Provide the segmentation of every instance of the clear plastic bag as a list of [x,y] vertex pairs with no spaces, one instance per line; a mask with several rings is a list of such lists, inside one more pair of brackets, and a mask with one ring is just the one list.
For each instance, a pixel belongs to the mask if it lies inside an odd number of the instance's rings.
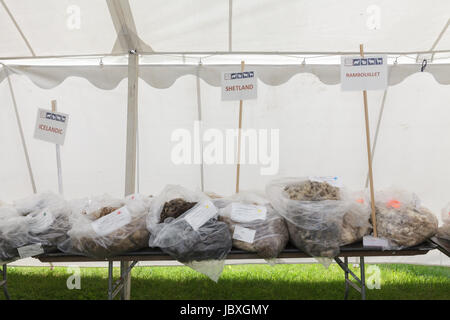
[[343,190],[324,181],[311,180],[307,178],[286,178],[273,181],[267,185],[266,192],[273,206],[286,220],[291,241],[298,248],[314,257],[325,257],[332,258],[340,254],[340,246],[361,240],[364,235],[369,234],[371,228],[369,221],[370,212],[367,205],[358,201],[357,197]]
[[[149,247],[159,247],[163,251],[179,261],[211,278],[213,281],[217,281],[223,269],[224,261],[232,246],[230,233],[226,224],[217,220],[217,209],[206,195],[200,192],[193,192],[180,186],[168,185],[153,202],[147,221],[147,226],[150,234]],[[164,211],[169,216],[161,218]],[[183,212],[185,208],[190,208]]]
[[384,238],[388,240],[390,249],[398,249],[417,245],[436,234],[438,227],[438,221],[436,216],[426,208],[422,206],[418,197],[414,194],[398,190],[386,190],[375,193],[377,229],[378,237]]
[[242,192],[226,199],[216,199],[212,201],[219,207],[220,220],[227,223],[233,238],[233,246],[239,249],[256,253],[262,258],[270,260],[276,259],[280,253],[285,247],[289,239],[287,227],[283,217],[278,214],[270,204],[268,200],[264,195],[253,192]]
[[151,203],[151,198],[146,196],[137,194],[130,196],[125,199],[119,199],[106,195],[85,199],[74,200],[70,201],[72,209],[71,222],[72,226],[68,233],[69,238],[58,246],[60,250],[67,253],[84,255],[96,258],[105,258],[115,256],[125,252],[134,251],[147,247],[149,235],[146,225],[146,219]]
[[67,237],[67,232],[70,228],[69,217],[71,213],[70,207],[66,201],[60,196],[52,193],[40,193],[15,201],[12,206],[4,206],[0,208],[0,238],[1,242],[0,247],[0,253],[1,259],[13,258],[19,255],[17,249],[25,246],[34,245],[40,245],[43,252],[51,252],[56,250],[59,243],[63,242]]
[[450,203],[449,203],[442,209],[441,216],[443,224],[443,225],[439,227],[437,234],[438,237],[443,239],[450,240]]

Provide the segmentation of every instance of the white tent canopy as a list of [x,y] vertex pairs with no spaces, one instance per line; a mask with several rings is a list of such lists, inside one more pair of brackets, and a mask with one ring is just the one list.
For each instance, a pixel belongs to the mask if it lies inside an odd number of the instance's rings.
[[346,0],[337,2],[324,0],[309,1],[287,0],[194,0],[178,1],[152,0],[109,0],[105,1],[79,0],[0,0],[0,57],[20,57],[128,53],[130,45],[141,52],[219,52],[227,51],[244,52],[358,52],[358,44],[365,43],[367,52],[407,52],[446,51],[434,57],[448,56],[450,48],[450,34],[446,33],[440,36],[449,19],[450,3],[445,0],[436,0],[429,6],[418,0]]
[[[368,92],[372,141],[377,141],[374,156],[374,182],[377,190],[395,186],[418,194],[424,204],[437,214],[450,200],[450,139],[444,139],[450,135],[450,63],[450,1],[434,1],[432,7],[421,1],[346,0],[342,1],[249,0],[185,1],[141,0],[39,0],[0,0],[0,146],[0,200],[8,201],[25,196],[32,192],[22,140],[26,145],[37,191],[58,190],[54,145],[33,139],[37,108],[50,108],[50,100],[58,99],[58,110],[71,115],[65,144],[61,149],[65,197],[71,198],[102,193],[122,196],[131,169],[126,164],[129,141],[137,141],[136,189],[147,194],[157,194],[166,184],[173,183],[229,195],[234,191],[236,165],[210,164],[175,165],[170,159],[173,147],[172,132],[181,128],[194,133],[194,122],[201,120],[203,132],[210,128],[224,130],[237,127],[238,103],[220,101],[220,75],[222,71],[240,68],[241,59],[258,74],[258,99],[244,102],[243,128],[279,130],[279,169],[276,175],[260,175],[260,164],[241,165],[241,189],[262,189],[267,182],[280,176],[337,175],[351,189],[364,189],[367,173],[367,160],[361,92],[340,92],[339,55],[349,53],[359,54],[359,44],[364,43],[366,52],[386,53],[389,57],[389,90]],[[139,77],[136,97],[138,114],[138,140],[130,135],[130,84],[134,75]],[[394,261],[449,265],[449,260],[436,251],[422,257],[388,259]],[[129,63],[129,50],[137,50],[140,64]],[[428,63],[422,73],[421,68],[424,58]]]

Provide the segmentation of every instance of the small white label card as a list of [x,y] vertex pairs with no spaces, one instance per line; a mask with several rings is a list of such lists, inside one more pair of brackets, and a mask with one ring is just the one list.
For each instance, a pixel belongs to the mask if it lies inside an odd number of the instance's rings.
[[198,204],[188,211],[184,218],[194,230],[198,230],[202,226],[209,220],[215,217],[218,212],[217,208],[214,205],[211,201],[207,200],[202,202]]
[[340,188],[341,186],[342,188],[342,184],[341,182],[337,176],[319,176],[321,177],[315,176],[310,176],[312,177],[308,177],[310,181],[323,182],[325,182],[332,186]]
[[109,214],[91,223],[91,225],[95,232],[100,236],[105,236],[109,234],[130,223],[132,219],[131,220],[131,215],[129,211],[126,206],[124,206]]
[[387,55],[368,55],[363,57],[359,56],[341,56],[341,90],[344,91],[380,90],[386,89],[388,85],[388,76]]
[[251,229],[236,225],[234,231],[233,235],[233,239],[239,240],[245,242],[250,243],[250,244],[254,242],[255,234],[256,234],[256,230]]
[[372,247],[388,249],[389,248],[389,244],[387,239],[383,238],[378,238],[371,236],[364,236],[363,239],[363,247]]
[[257,77],[255,71],[246,71],[242,72],[222,72],[221,77],[222,97],[222,101],[244,100],[255,99],[257,98]]
[[26,258],[31,257],[45,253],[44,252],[44,251],[41,244],[39,243],[35,244],[21,247],[17,249],[19,254],[20,258]]
[[233,202],[231,205],[231,214],[230,216],[233,221],[240,222],[249,222],[257,220],[265,220],[267,213],[267,208],[264,206],[251,205]]
[[52,213],[47,209],[46,209],[30,214],[27,217],[29,224],[29,228],[31,232],[38,233],[45,232],[51,225],[54,221],[54,217]]
[[53,143],[60,145],[64,144],[69,115],[62,113],[52,111],[39,108],[38,110],[35,128],[34,134],[34,138]]

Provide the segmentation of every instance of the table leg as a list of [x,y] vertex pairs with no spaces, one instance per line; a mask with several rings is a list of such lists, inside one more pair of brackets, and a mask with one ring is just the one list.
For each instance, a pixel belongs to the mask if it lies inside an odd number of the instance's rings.
[[2,267],[2,271],[3,283],[2,285],[4,294],[6,299],[9,300],[10,300],[10,296],[7,289],[7,266],[5,263]]
[[112,294],[113,292],[113,261],[108,261],[108,300],[112,300],[113,298]]
[[[349,278],[349,274],[347,270],[347,269],[344,270],[345,274],[345,291],[344,300],[346,300],[348,299],[349,289],[349,283],[348,285]],[[348,257],[345,257],[344,259],[345,267],[346,265],[348,269]]]
[[362,300],[366,300],[366,292],[365,275],[365,265],[364,258],[362,255],[360,258],[360,263],[361,287],[361,296]]

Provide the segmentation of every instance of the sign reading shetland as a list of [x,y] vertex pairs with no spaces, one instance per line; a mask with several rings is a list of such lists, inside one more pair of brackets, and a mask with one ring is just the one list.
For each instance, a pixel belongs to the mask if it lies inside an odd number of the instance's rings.
[[37,117],[34,135],[34,138],[42,140],[60,145],[64,144],[65,137],[68,120],[69,116],[65,114],[43,109],[38,109]]
[[222,101],[242,100],[257,99],[257,77],[255,71],[245,71],[243,72],[223,72],[221,77],[222,97]]
[[387,89],[388,81],[387,55],[373,55],[364,57],[358,56],[341,56],[341,91],[381,90]]

